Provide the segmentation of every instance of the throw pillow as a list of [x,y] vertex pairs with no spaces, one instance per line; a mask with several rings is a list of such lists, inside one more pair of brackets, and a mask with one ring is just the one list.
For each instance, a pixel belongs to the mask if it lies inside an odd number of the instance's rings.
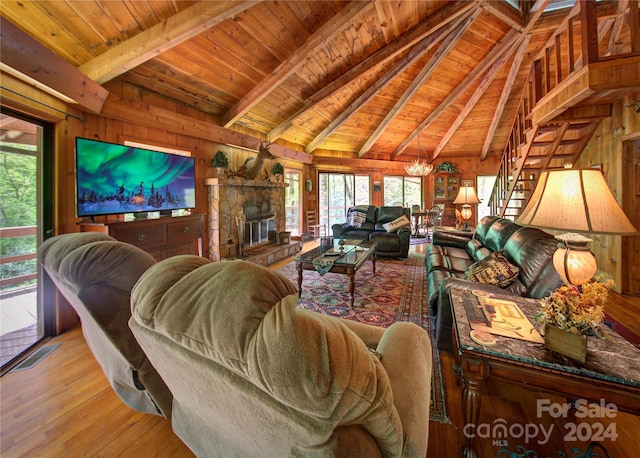
[[409,219],[403,213],[403,215],[390,222],[383,224],[383,228],[388,232],[395,232],[402,227],[410,227],[411,223]]
[[519,268],[508,261],[501,250],[493,253],[489,256],[471,265],[465,272],[465,279],[478,282],[490,284],[503,288],[507,287],[517,279],[519,272]]
[[359,228],[363,225],[366,220],[366,212],[362,212],[358,210],[354,209],[350,212],[349,217],[349,225],[353,227]]

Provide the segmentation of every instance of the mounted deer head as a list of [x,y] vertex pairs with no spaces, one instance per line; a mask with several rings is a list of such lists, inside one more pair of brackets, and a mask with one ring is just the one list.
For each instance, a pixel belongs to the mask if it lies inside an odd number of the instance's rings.
[[270,152],[269,148],[271,145],[271,143],[262,143],[261,141],[258,154],[256,158],[249,158],[245,161],[244,166],[244,177],[248,179],[254,179],[257,175],[263,168],[263,166],[265,159],[275,159],[274,157]]

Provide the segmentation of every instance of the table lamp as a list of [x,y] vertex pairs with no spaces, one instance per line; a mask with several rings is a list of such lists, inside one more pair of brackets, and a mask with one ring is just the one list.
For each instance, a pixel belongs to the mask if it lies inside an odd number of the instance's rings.
[[462,204],[461,215],[464,221],[464,226],[463,231],[471,231],[468,228],[468,220],[472,215],[471,204],[475,204],[480,203],[480,201],[476,194],[475,189],[470,186],[462,186],[453,202],[454,205]]
[[591,279],[597,270],[597,262],[589,247],[591,239],[573,232],[617,235],[632,235],[638,233],[619,205],[608,187],[601,171],[597,169],[579,169],[566,168],[543,171],[528,204],[515,222],[525,226],[572,232],[556,236],[558,242],[558,249],[554,254],[553,260],[554,266],[566,284],[580,285]]

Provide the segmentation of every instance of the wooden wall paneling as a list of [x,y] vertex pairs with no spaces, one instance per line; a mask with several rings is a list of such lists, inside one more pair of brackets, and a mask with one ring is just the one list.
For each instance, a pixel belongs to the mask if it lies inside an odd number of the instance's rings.
[[[624,177],[623,181],[625,185],[622,206],[635,228],[640,228],[640,132],[633,138],[623,141],[623,169]],[[620,288],[623,293],[640,296],[640,236],[622,237],[622,265],[627,267],[623,271]]]

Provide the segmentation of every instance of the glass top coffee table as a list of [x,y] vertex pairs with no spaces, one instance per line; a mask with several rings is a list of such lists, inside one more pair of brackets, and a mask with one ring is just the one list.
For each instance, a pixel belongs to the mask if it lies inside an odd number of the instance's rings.
[[375,275],[376,255],[375,250],[378,243],[374,241],[350,240],[345,240],[340,250],[339,240],[334,240],[334,247],[323,252],[322,248],[318,247],[295,257],[296,267],[298,271],[298,283],[299,297],[302,293],[303,270],[310,270],[328,272],[342,274],[346,274],[349,278],[350,305],[353,309],[354,304],[355,282],[354,284],[355,272],[370,258],[373,265],[373,272]]

